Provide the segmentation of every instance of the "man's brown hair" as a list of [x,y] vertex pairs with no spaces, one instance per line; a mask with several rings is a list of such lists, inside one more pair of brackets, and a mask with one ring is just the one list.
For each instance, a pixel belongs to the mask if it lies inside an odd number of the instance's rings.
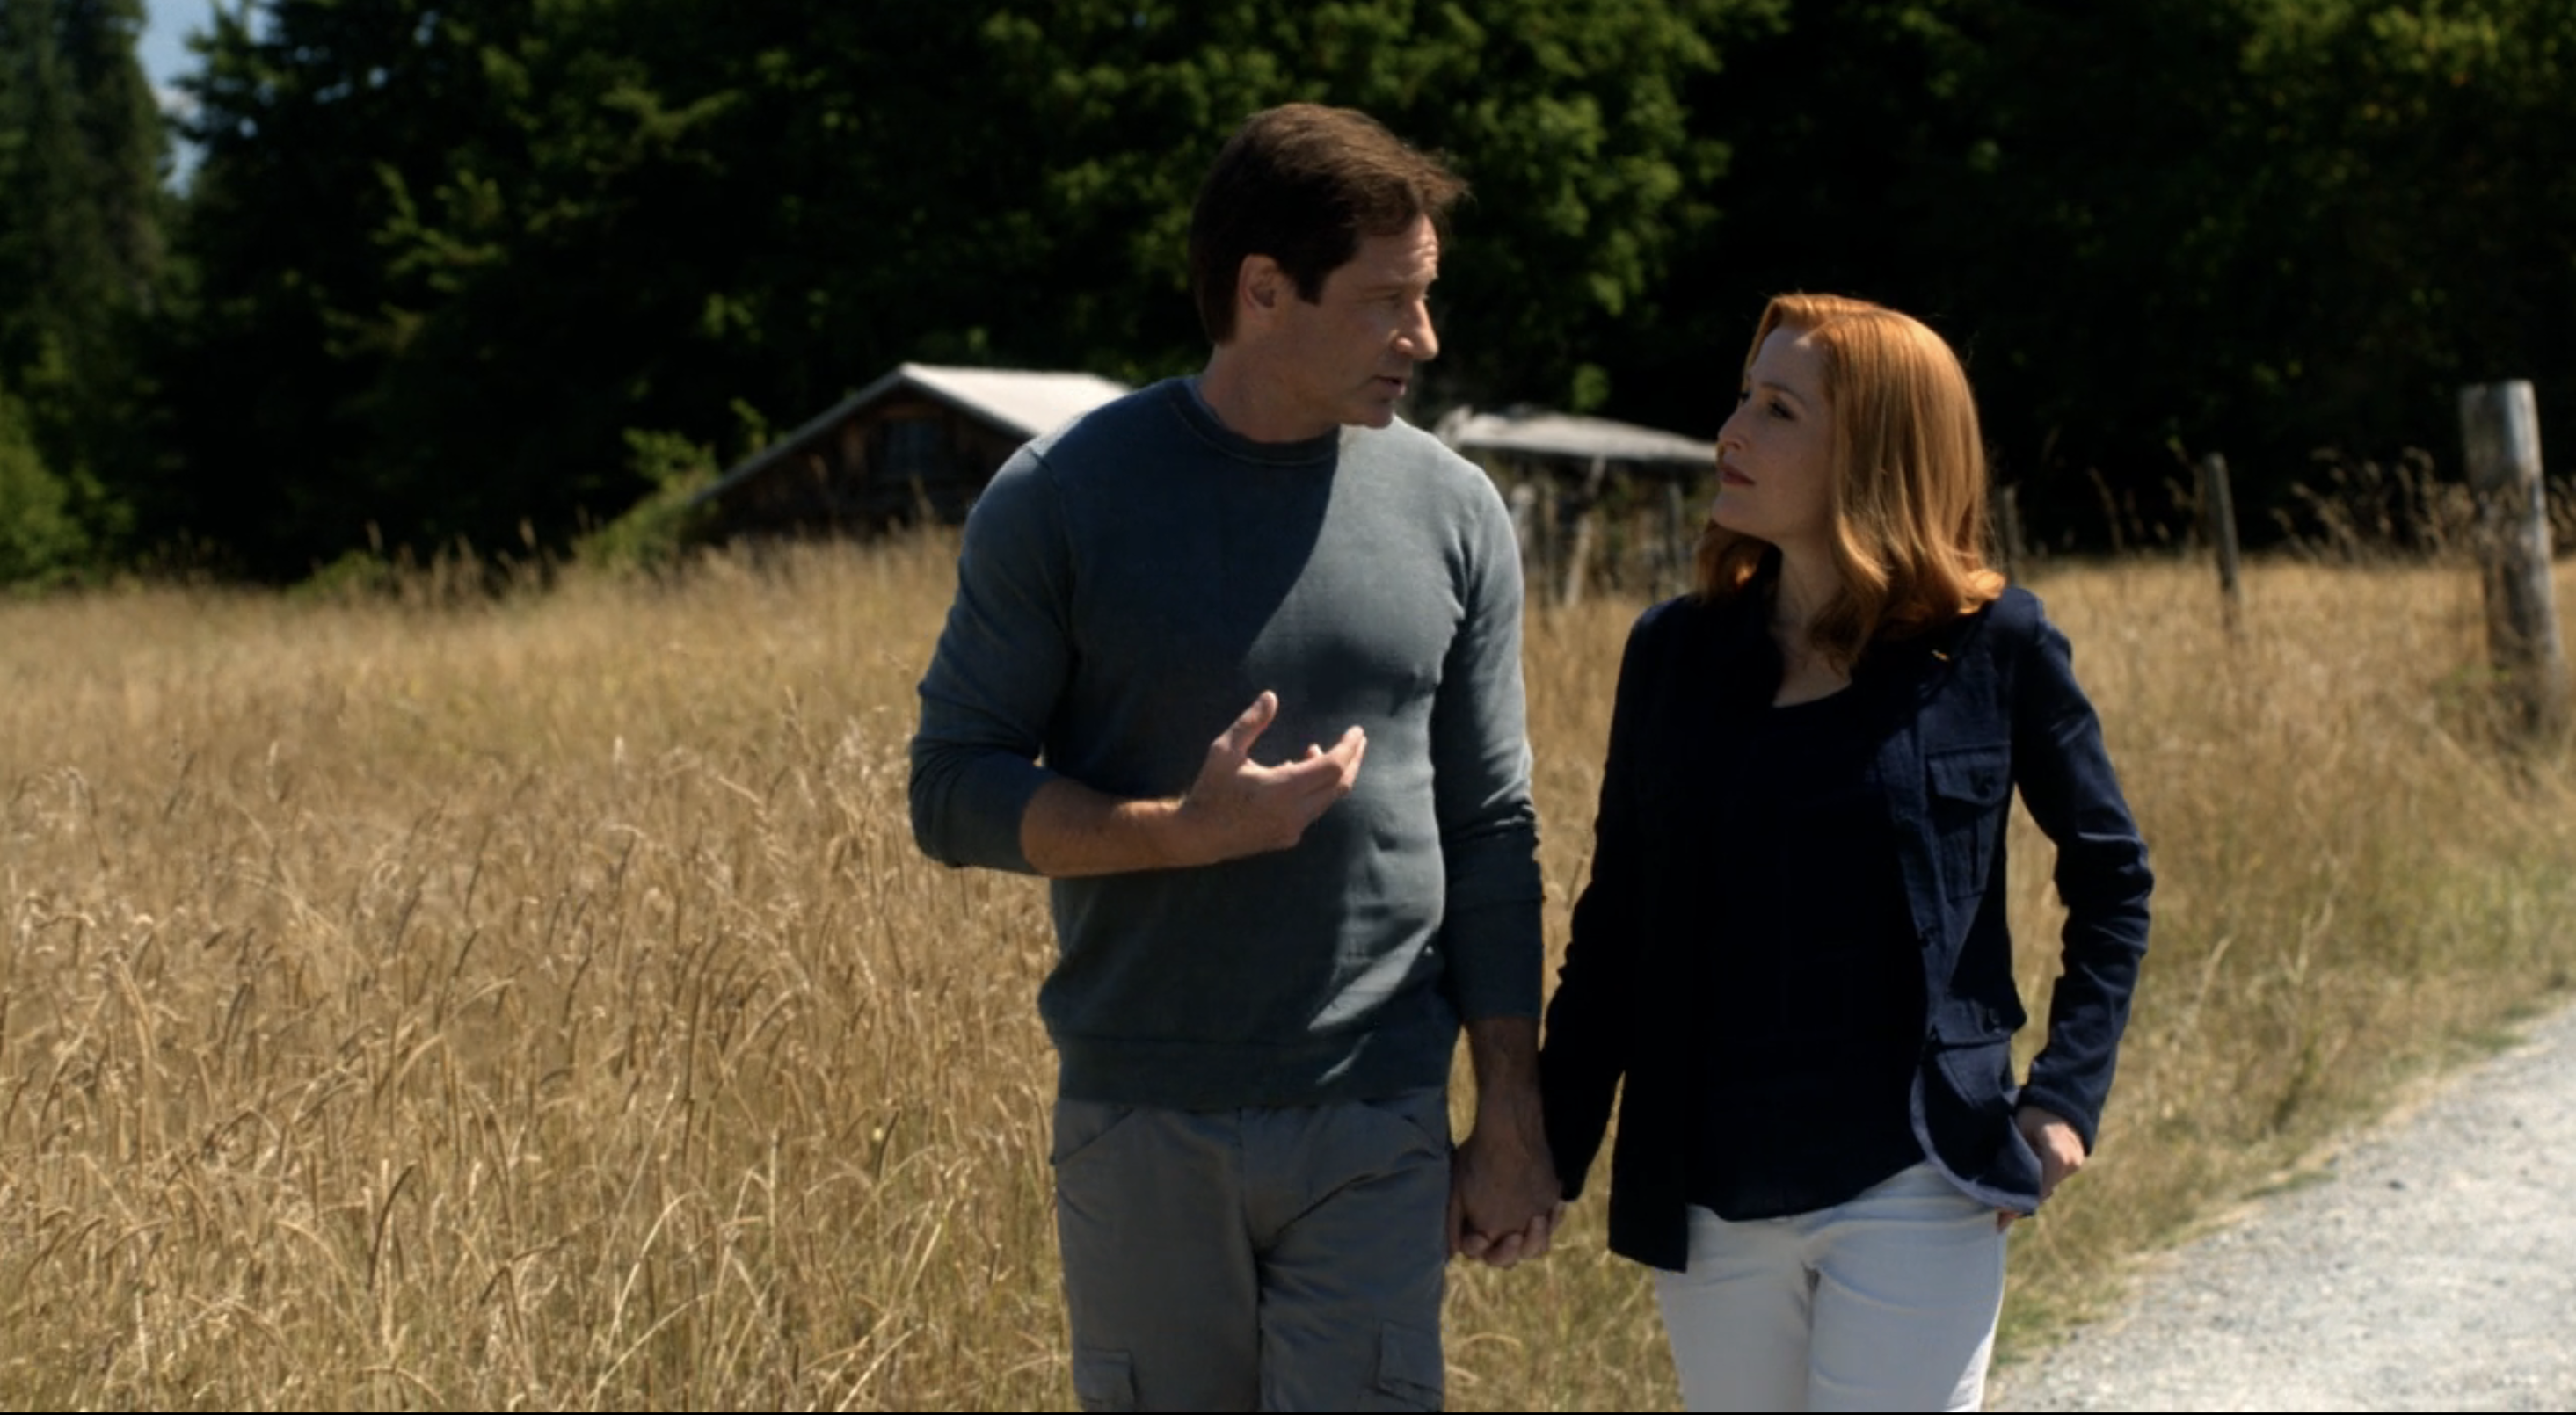
[[1466,183],[1437,159],[1408,146],[1373,118],[1350,109],[1295,102],[1253,114],[1229,139],[1212,166],[1196,198],[1189,236],[1190,277],[1203,325],[1212,341],[1221,345],[1234,335],[1236,285],[1244,259],[1255,254],[1270,256],[1291,279],[1301,299],[1319,301],[1326,276],[1352,258],[1363,238],[1399,234],[1426,215],[1444,235],[1447,212],[1467,191]]

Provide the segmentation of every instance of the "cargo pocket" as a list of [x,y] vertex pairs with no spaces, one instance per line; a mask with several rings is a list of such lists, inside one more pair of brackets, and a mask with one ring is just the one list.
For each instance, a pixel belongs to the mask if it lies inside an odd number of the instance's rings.
[[1072,1373],[1077,1400],[1084,1410],[1098,1412],[1130,1412],[1138,1409],[1130,1355],[1126,1352],[1078,1348],[1073,1354]]
[[1136,1107],[1104,1102],[1059,1098],[1053,1107],[1050,1164],[1060,1171],[1091,1150],[1134,1115]]
[[1436,1411],[1443,1407],[1445,1372],[1440,1341],[1436,1334],[1388,1325],[1381,1329],[1377,1370],[1367,1399],[1359,1408],[1370,1411]]
[[1450,1133],[1447,1093],[1445,1087],[1414,1091],[1387,1098],[1367,1100],[1357,1103],[1397,1121],[1419,1144],[1410,1148],[1407,1153],[1445,1161],[1454,1148]]

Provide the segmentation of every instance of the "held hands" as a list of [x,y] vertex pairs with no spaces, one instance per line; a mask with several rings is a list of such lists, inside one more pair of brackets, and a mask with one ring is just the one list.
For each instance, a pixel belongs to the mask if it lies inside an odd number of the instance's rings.
[[[2043,1205],[2063,1181],[2081,1169],[2088,1156],[2083,1140],[2073,1125],[2056,1113],[2037,1107],[2024,1107],[2015,1115],[2016,1126],[2037,1155],[2041,1166],[2039,1197]],[[2006,1228],[2020,1216],[2010,1211],[1998,1211],[1998,1228]]]
[[1363,731],[1350,727],[1329,751],[1311,744],[1302,759],[1268,768],[1250,760],[1251,748],[1277,717],[1278,697],[1266,689],[1210,746],[1199,775],[1173,809],[1171,825],[1175,865],[1206,864],[1293,847],[1316,818],[1353,790],[1367,744]]
[[1449,1250],[1503,1269],[1545,1255],[1565,1206],[1533,1095],[1492,1104],[1480,1100],[1475,1127],[1454,1155],[1448,1217]]

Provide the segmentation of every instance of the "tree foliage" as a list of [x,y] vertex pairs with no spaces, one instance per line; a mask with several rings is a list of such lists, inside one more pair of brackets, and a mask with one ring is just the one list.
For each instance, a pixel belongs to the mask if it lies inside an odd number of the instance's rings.
[[1182,286],[1181,241],[1196,180],[1227,130],[1254,109],[1297,96],[1369,107],[1420,143],[1451,149],[1480,192],[1451,267],[1460,390],[1594,402],[1608,382],[1594,351],[1651,290],[1673,241],[1701,212],[1683,193],[1715,176],[1720,148],[1689,133],[1679,85],[1715,58],[1703,31],[1730,8],[1722,0],[1432,5],[1104,4],[651,0],[494,4],[389,0],[279,0],[218,23],[197,88],[202,162],[185,232],[203,302],[172,370],[189,474],[151,500],[162,526],[209,532],[268,573],[292,573],[369,533],[416,545],[509,537],[522,522],[551,538],[620,510],[646,489],[621,452],[635,429],[733,447],[748,429],[795,420],[903,358],[1085,367],[1135,379],[1196,364],[1205,351]]
[[0,585],[40,583],[61,577],[81,563],[87,549],[87,537],[73,514],[68,486],[48,471],[34,442],[23,405],[0,390]]
[[138,0],[0,0],[0,392],[17,400],[19,483],[44,486],[85,549],[210,543],[253,574],[292,578],[358,545],[563,544],[661,487],[640,448],[690,445],[726,462],[904,359],[1089,369],[1134,381],[1195,366],[1206,351],[1184,288],[1182,241],[1194,186],[1224,134],[1255,108],[1298,97],[1359,106],[1452,161],[1471,182],[1436,294],[1445,353],[1420,383],[1424,406],[1532,400],[1707,433],[1723,419],[1754,311],[1783,288],[1847,290],[1922,313],[1969,353],[2003,474],[2050,538],[2101,539],[2100,487],[2154,508],[2184,453],[2227,451],[2252,526],[2324,448],[2363,458],[2456,445],[2450,398],[2461,381],[2531,376],[2552,426],[2576,416],[2576,11],[2550,0],[1507,0],[1205,0],[257,0],[220,14],[191,81],[200,158],[163,262],[162,138],[131,56]]
[[146,455],[138,350],[161,289],[164,137],[160,117],[132,51],[143,18],[137,0],[0,0],[0,581],[59,573],[85,561],[94,537],[121,529],[121,510],[101,493],[96,472]]
[[1700,269],[1726,272],[1689,302],[1749,320],[1747,305],[1777,287],[1846,288],[1922,312],[1969,350],[2004,477],[2021,482],[2066,532],[2103,536],[2094,478],[2151,504],[2182,470],[2176,454],[2227,451],[2256,517],[2325,453],[2384,459],[2411,445],[2449,460],[2458,383],[2511,376],[2539,381],[2547,422],[2576,417],[2576,353],[2565,312],[2576,307],[2576,92],[2565,69],[2576,52],[2576,10],[2547,0],[2461,0],[2428,6],[2341,0],[2111,0],[2075,7],[2038,0],[1851,0],[1798,7],[1780,35],[1733,53],[1727,88],[1696,94],[1695,120],[1729,134],[1737,153]]

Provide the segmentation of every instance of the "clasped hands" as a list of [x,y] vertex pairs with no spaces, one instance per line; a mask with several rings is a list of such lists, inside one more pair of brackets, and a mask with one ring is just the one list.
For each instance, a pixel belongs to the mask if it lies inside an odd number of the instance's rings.
[[1453,1156],[1448,1221],[1449,1250],[1503,1269],[1544,1256],[1566,1208],[1541,1129],[1491,1123],[1481,1116],[1476,1128]]

